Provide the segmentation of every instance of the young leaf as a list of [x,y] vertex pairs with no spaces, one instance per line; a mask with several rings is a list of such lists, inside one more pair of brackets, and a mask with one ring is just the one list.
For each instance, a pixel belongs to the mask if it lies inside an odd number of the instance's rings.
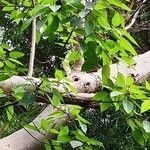
[[146,81],[145,82],[146,89],[150,91],[150,83]]
[[130,52],[132,55],[136,55],[137,54],[134,48],[133,47],[125,38],[121,37],[120,38],[118,41],[121,47],[122,47],[126,50]]
[[150,100],[144,100],[144,101],[141,106],[141,113],[145,112],[149,110],[150,110]]
[[117,76],[117,85],[120,87],[124,87],[125,85],[125,81],[124,76],[120,73],[118,73]]
[[117,14],[116,12],[112,19],[112,24],[114,27],[118,27],[120,24],[124,23],[124,19],[121,14],[117,12]]
[[55,76],[58,81],[59,79],[59,81],[63,79],[64,75],[62,71],[60,70],[56,70],[55,72]]

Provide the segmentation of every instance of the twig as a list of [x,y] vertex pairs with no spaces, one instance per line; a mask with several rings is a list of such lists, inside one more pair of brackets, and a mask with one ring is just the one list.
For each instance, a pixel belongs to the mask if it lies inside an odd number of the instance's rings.
[[128,25],[125,26],[126,31],[127,30],[130,29],[132,27],[136,20],[138,16],[140,11],[143,7],[144,5],[148,0],[143,0],[142,4],[141,4],[130,18],[128,21],[132,20],[131,21]]

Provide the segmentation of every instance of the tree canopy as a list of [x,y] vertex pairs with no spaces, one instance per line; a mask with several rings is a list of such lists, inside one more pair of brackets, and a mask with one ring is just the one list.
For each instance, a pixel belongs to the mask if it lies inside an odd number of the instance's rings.
[[[150,149],[150,120],[149,116],[150,108],[150,72],[149,31],[147,27],[149,19],[148,6],[149,2],[146,0],[139,2],[124,0],[0,0],[0,114],[0,134],[7,130],[20,126],[15,133],[5,138],[3,133],[0,142],[0,150],[3,145],[3,140],[11,145],[17,144],[11,139],[21,135],[31,138],[19,149],[19,142],[16,150],[22,149],[28,146],[32,149],[43,149],[42,144],[46,150],[77,149],[83,150],[100,149],[127,149]],[[27,118],[28,122],[22,124],[22,118]],[[48,105],[47,109],[41,114],[39,113]],[[33,122],[32,120],[38,114],[40,114]],[[19,130],[20,127],[24,129]]]

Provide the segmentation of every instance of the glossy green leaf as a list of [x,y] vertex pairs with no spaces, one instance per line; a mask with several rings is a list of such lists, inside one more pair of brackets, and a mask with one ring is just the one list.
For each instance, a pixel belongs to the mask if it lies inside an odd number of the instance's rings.
[[144,101],[141,106],[141,113],[145,112],[149,110],[150,110],[150,100],[148,99],[149,100],[144,100]]
[[52,5],[54,6],[49,6],[49,7],[53,12],[57,12],[61,7],[61,5]]
[[119,96],[125,94],[123,93],[118,91],[114,91],[110,93],[110,97],[114,97]]
[[123,100],[123,104],[122,102],[124,110],[128,113],[128,114],[132,112],[134,107],[133,102],[128,100]]
[[118,41],[121,47],[122,47],[126,50],[130,52],[132,55],[136,55],[137,54],[134,48],[133,47],[125,38],[121,37],[120,38]]

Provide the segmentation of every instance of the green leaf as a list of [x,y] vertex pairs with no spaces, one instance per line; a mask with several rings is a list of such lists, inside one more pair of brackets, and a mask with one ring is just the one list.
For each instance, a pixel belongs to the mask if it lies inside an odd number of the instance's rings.
[[96,95],[93,96],[95,97],[91,98],[97,101],[100,101],[105,99],[108,95],[108,93],[104,91],[99,91],[101,92],[97,92]]
[[122,56],[121,58],[126,64],[127,62],[127,65],[131,66],[135,64],[135,61],[133,60],[134,59],[129,56]]
[[53,12],[57,12],[61,7],[61,5],[52,5],[54,6],[49,6],[49,7]]
[[34,127],[36,126],[32,123],[31,123],[27,125],[25,125],[25,128],[35,131],[37,131],[37,127]]
[[8,58],[9,60],[10,61],[14,63],[19,65],[24,66],[21,62],[17,60],[12,58]]
[[103,101],[100,105],[100,109],[102,113],[103,112],[107,110],[111,105],[111,103],[103,103]]
[[18,100],[20,100],[19,103],[20,104],[26,107],[31,105],[35,102],[36,98],[34,94],[33,93],[25,92],[27,93],[23,92],[20,92],[15,94],[15,98]]
[[133,85],[134,84],[134,80],[133,77],[129,76],[127,76],[126,79],[126,85],[129,86]]
[[104,9],[108,7],[107,3],[104,2],[106,1],[100,1],[102,0],[98,1],[98,3],[96,3],[96,5],[94,7],[95,10],[100,10]]
[[125,111],[129,114],[129,113],[133,111],[134,105],[133,107],[133,102],[128,100],[123,100],[123,103],[122,103]]
[[31,23],[33,19],[33,17],[31,18],[26,21],[25,21],[21,27],[20,31],[22,32],[28,28]]
[[136,55],[137,54],[134,48],[133,47],[125,38],[121,37],[120,38],[118,41],[121,47],[122,47],[126,50],[130,52],[132,55]]
[[98,58],[96,54],[96,50],[95,52],[97,46],[95,42],[93,41],[89,41],[87,44],[87,50],[84,54],[85,61],[82,68],[84,71],[89,71],[95,67],[97,66],[98,62]]
[[14,113],[14,107],[12,106],[8,106],[10,107],[7,107],[6,111],[8,120],[10,121],[13,117]]
[[94,28],[93,30],[93,24],[91,20],[86,20],[84,26],[85,31],[87,35],[89,35],[93,32]]
[[7,74],[0,74],[0,81],[2,81],[8,79],[10,76]]
[[2,11],[10,11],[14,10],[15,7],[11,6],[7,7],[7,6],[3,8]]
[[79,11],[79,15],[82,19],[86,17],[90,11],[85,9],[86,10],[82,10],[80,13]]
[[110,66],[108,65],[104,65],[102,69],[102,82],[105,84],[107,84],[107,80],[109,79],[110,75]]
[[150,91],[150,83],[146,81],[145,82],[146,89]]
[[7,0],[1,0],[1,3],[11,6],[9,5],[13,5]]
[[117,14],[116,12],[112,19],[112,24],[114,27],[118,27],[120,24],[124,23],[124,19],[121,14],[117,12]]
[[40,31],[41,27],[45,27],[44,26],[48,19],[46,16],[45,18],[41,18],[41,20],[38,20],[37,25],[37,31]]
[[144,101],[141,106],[141,113],[145,112],[149,110],[150,110],[150,100],[148,99],[149,100],[144,100]]
[[139,46],[137,42],[135,40],[130,34],[131,33],[129,33],[125,30],[120,31],[133,43],[138,46]]
[[64,77],[64,73],[60,70],[56,70],[55,73],[55,78],[59,81],[63,79]]
[[1,69],[4,65],[4,64],[1,60],[0,62],[0,67]]
[[141,130],[137,130],[137,129],[133,131],[132,130],[132,134],[137,143],[139,143],[141,145],[145,144],[144,143],[144,138],[143,134]]
[[83,143],[79,141],[74,140],[73,139],[70,143],[73,149],[79,147],[83,145]]
[[51,150],[51,146],[47,138],[44,139],[44,144],[45,150]]
[[118,91],[114,91],[110,93],[110,97],[114,97],[119,96],[125,94],[123,93]]
[[110,26],[107,19],[107,11],[103,10],[102,12],[102,9],[99,13],[98,20],[99,25],[104,28],[109,29],[110,29]]
[[69,54],[68,58],[69,62],[72,62],[73,60],[73,62],[81,58],[81,53],[78,51],[73,51]]
[[143,122],[143,127],[146,132],[146,133],[150,133],[150,122],[146,120],[144,121]]
[[9,55],[11,58],[15,58],[15,59],[23,57],[25,54],[19,51],[13,51],[9,53]]
[[87,125],[86,124],[81,122],[80,120],[79,123],[79,124],[83,132],[86,133],[87,131]]
[[121,2],[120,0],[107,0],[109,3],[116,6],[128,11],[131,11],[129,7]]
[[117,85],[120,87],[124,87],[125,85],[125,81],[124,76],[120,73],[118,73],[117,76]]
[[53,94],[54,94],[52,98],[52,103],[55,107],[58,106],[61,102],[62,100],[63,102],[63,98],[59,91],[55,89],[53,89]]
[[5,63],[7,66],[13,69],[17,66],[16,65],[12,63],[8,60],[6,60]]
[[63,126],[65,127],[61,127],[61,129],[59,133],[59,134],[64,135],[68,135],[69,134],[69,130],[68,126]]
[[52,128],[48,131],[51,133],[55,134],[59,134],[59,133],[56,129],[52,129]]
[[50,19],[52,17],[52,19],[51,23],[48,25],[46,31],[45,31],[47,35],[51,34],[55,34],[53,33],[56,32],[59,26],[59,24],[60,20],[58,16],[56,15],[57,16],[53,16],[53,18],[51,15]]

